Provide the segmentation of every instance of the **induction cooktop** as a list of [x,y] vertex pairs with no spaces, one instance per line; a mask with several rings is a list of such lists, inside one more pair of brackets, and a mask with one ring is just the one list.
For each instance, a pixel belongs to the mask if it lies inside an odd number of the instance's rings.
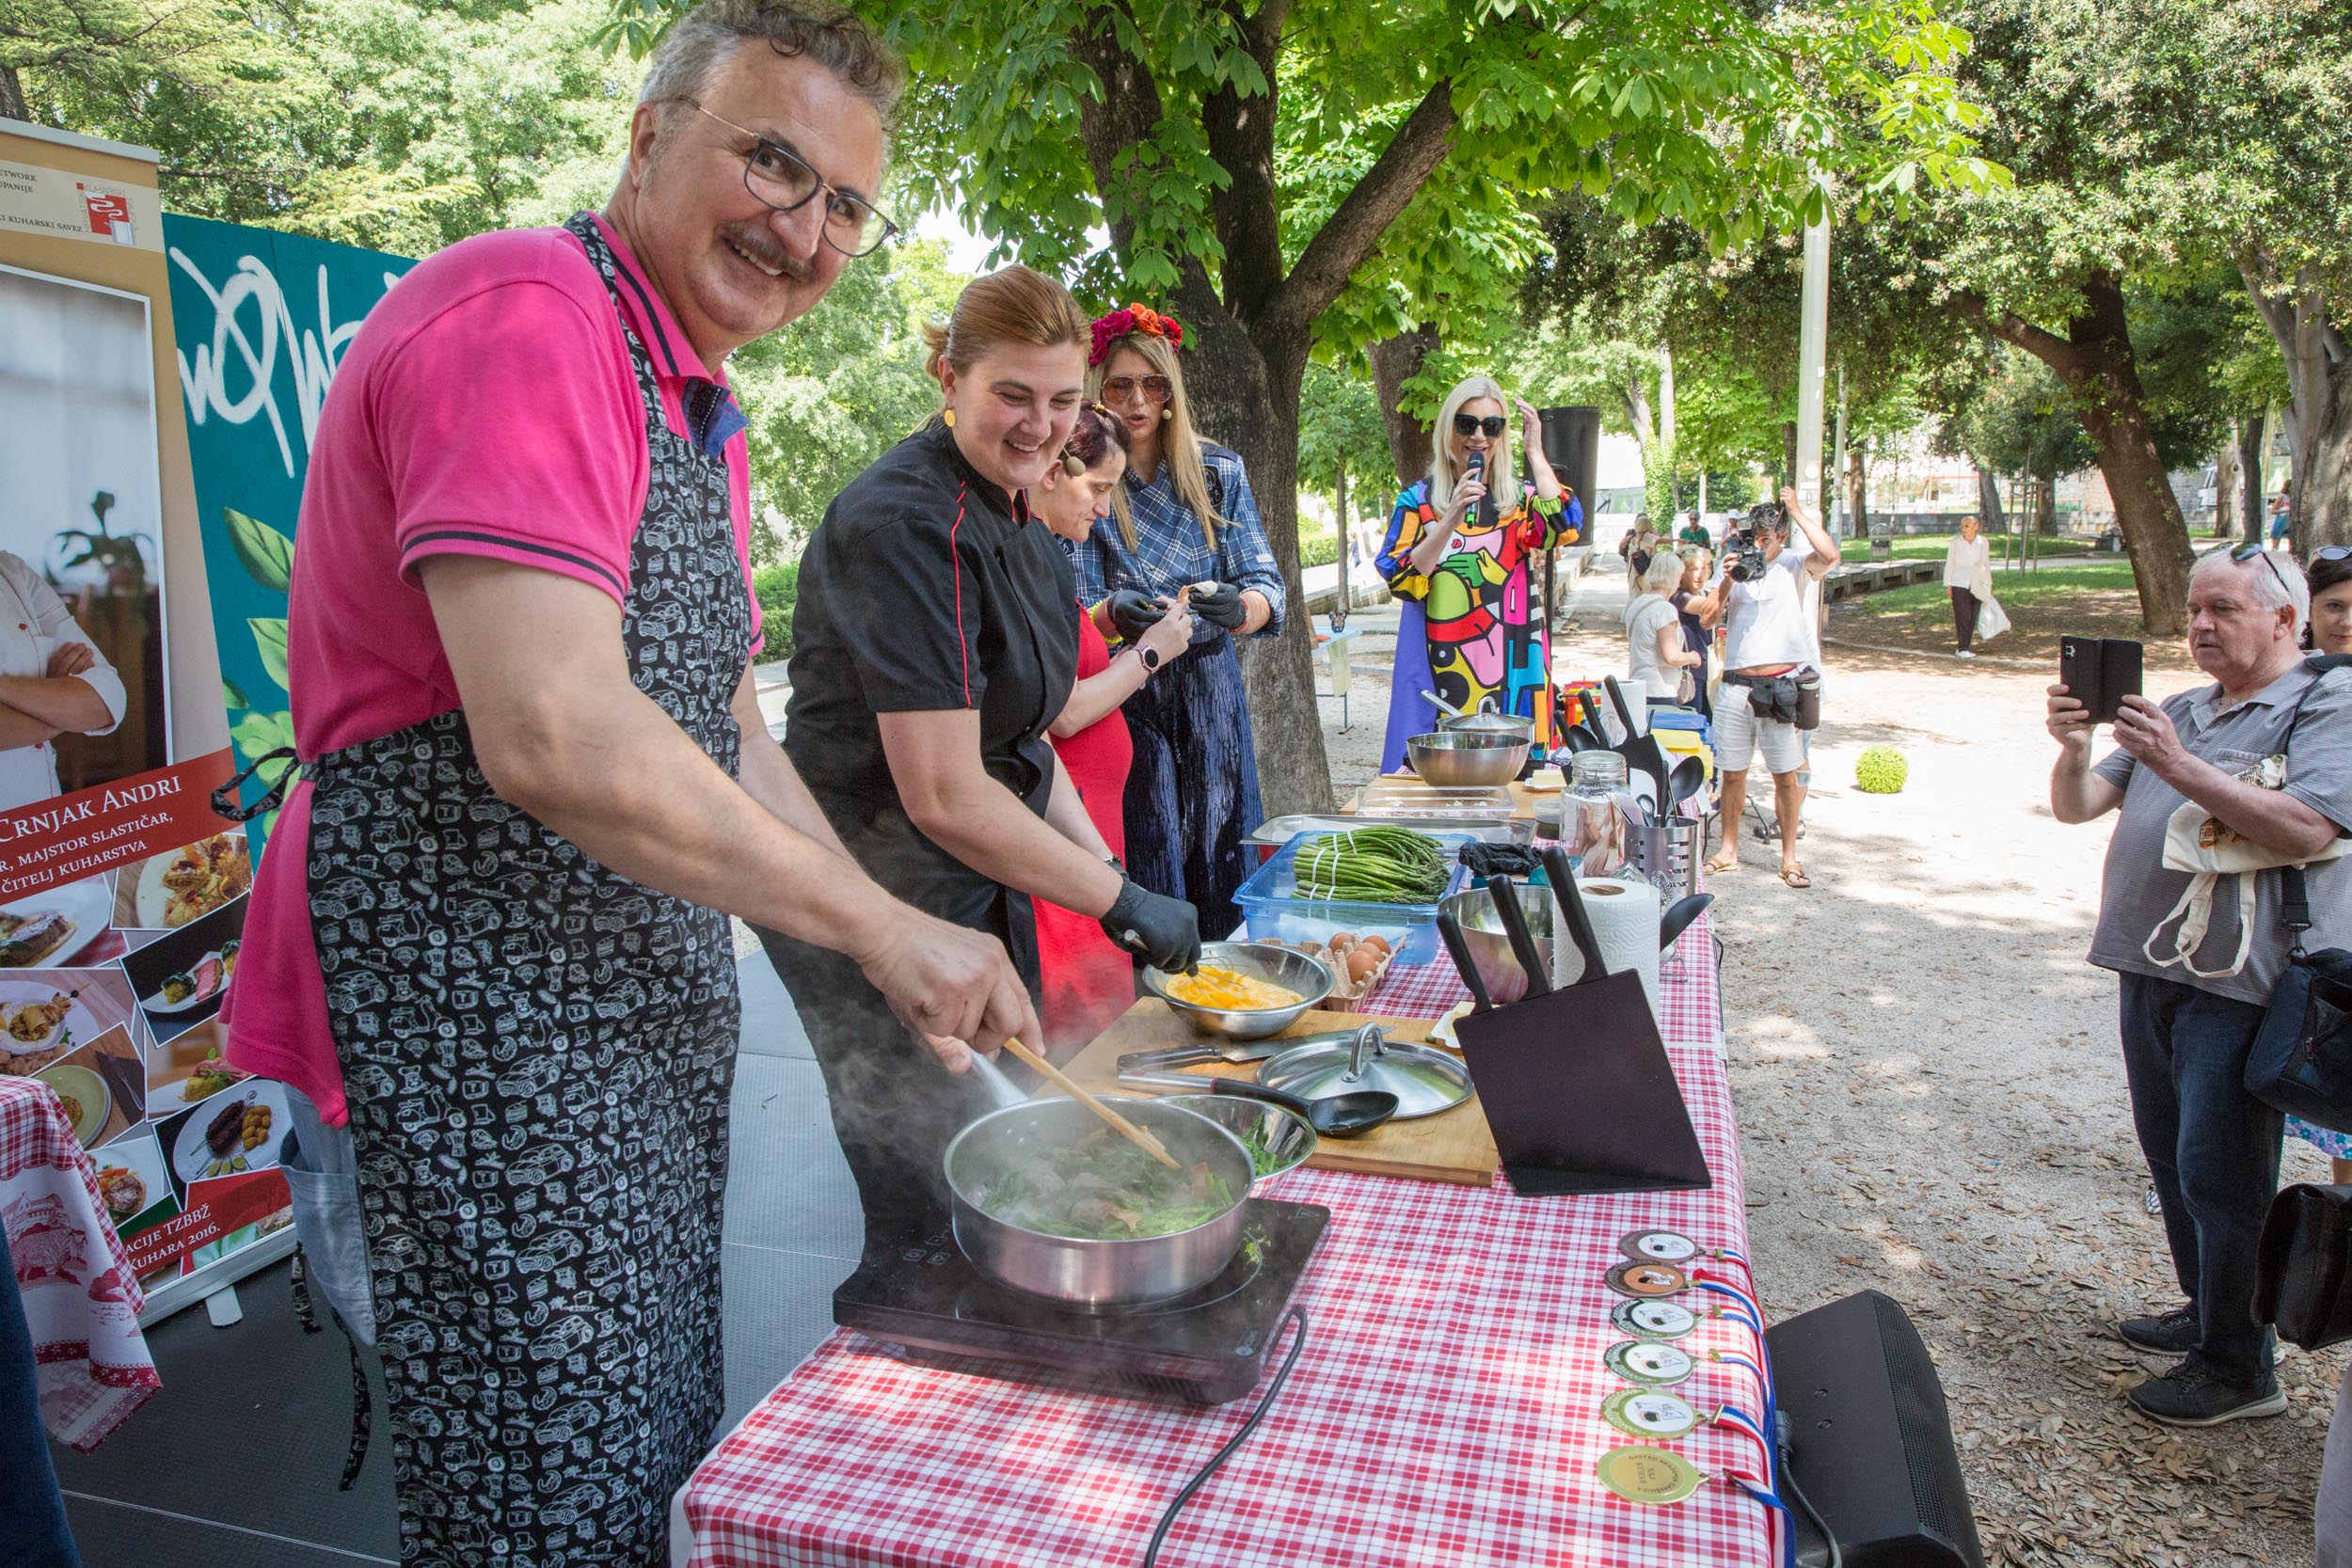
[[1258,1383],[1293,1296],[1330,1215],[1322,1206],[1253,1198],[1244,1204],[1244,1243],[1230,1265],[1207,1284],[1177,1297],[1129,1307],[1088,1309],[1015,1290],[989,1281],[962,1256],[949,1233],[919,1239],[868,1259],[834,1293],[834,1319],[918,1364],[987,1376],[1136,1397],[1173,1397],[1204,1405],[1240,1398]]

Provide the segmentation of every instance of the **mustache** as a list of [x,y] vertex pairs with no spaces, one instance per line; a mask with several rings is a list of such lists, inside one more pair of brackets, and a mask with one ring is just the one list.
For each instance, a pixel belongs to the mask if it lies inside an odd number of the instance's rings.
[[797,283],[809,281],[813,275],[813,261],[795,257],[780,248],[763,225],[736,223],[723,227],[721,234],[763,266],[779,269],[783,277]]

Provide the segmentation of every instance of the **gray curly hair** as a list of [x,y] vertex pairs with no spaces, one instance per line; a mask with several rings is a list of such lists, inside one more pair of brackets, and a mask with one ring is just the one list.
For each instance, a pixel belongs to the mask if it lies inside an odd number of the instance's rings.
[[832,0],[706,0],[672,26],[655,52],[641,87],[639,103],[660,106],[701,96],[736,49],[753,41],[765,42],[780,55],[809,58],[872,104],[885,126],[890,124],[906,84],[904,65],[866,23]]

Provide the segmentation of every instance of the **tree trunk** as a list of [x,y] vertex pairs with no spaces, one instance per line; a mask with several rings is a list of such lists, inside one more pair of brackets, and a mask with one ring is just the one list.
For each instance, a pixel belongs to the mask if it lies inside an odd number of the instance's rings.
[[2099,465],[2116,507],[2116,521],[2130,554],[2146,633],[2158,637],[2176,637],[2186,631],[2185,593],[2194,555],[2181,512],[2155,444],[2145,394],[2128,335],[2128,320],[2120,278],[2096,272],[2085,282],[2080,308],[2062,338],[2006,311],[1993,316],[1974,295],[1956,296],[1963,309],[1975,313],[1995,335],[2043,360],[2068,388],[2078,417],[2099,453]]
[[2287,426],[2293,460],[2290,499],[2295,552],[2305,557],[2313,546],[2352,543],[2352,347],[2331,313],[2324,288],[2309,270],[2299,273],[2291,286],[2284,285],[2266,255],[2257,252],[2240,263],[2255,305],[2278,342],[2286,363],[2292,397]]
[[1979,504],[1980,526],[1987,532],[2005,531],[2006,524],[1997,482],[1993,474],[1978,466]]
[[1867,460],[1861,445],[1849,445],[1847,467],[1848,503],[1852,537],[1866,540],[1869,535],[1867,502]]
[[16,67],[0,63],[0,118],[30,122],[32,119],[24,92],[21,78]]
[[1404,385],[1418,374],[1426,356],[1438,348],[1438,335],[1434,325],[1422,325],[1412,330],[1372,344],[1367,354],[1399,483],[1408,485],[1429,473],[1433,457],[1433,436],[1429,426],[1404,410]]
[[2264,543],[2265,515],[2263,489],[2264,480],[2264,449],[2266,442],[2266,409],[2256,408],[2239,423],[2238,464],[2244,522],[2243,537],[2248,543]]
[[1330,784],[1314,681],[1312,619],[1307,610],[1298,552],[1296,451],[1304,354],[1292,365],[1269,365],[1248,332],[1222,309],[1187,300],[1180,288],[1178,301],[1187,329],[1185,379],[1196,420],[1242,455],[1268,543],[1283,574],[1287,607],[1280,637],[1244,639],[1239,648],[1252,725],[1264,816],[1321,812],[1330,807]]
[[1797,425],[1794,420],[1785,420],[1782,427],[1784,466],[1781,483],[1793,489],[1797,484],[1798,460]]
[[2214,534],[2218,539],[2229,539],[2241,533],[2237,519],[2237,479],[2241,420],[2233,417],[2228,435],[2216,455]]
[[1336,475],[1335,522],[1339,585],[1339,609],[1343,619],[1352,610],[1351,559],[1353,533],[1347,467],[1343,460],[1337,465]]

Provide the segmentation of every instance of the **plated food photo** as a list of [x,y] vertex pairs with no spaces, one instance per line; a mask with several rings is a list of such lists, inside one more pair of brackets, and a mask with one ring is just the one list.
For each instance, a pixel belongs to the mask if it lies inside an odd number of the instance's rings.
[[175,1137],[170,1156],[173,1174],[183,1183],[262,1170],[275,1166],[289,1126],[282,1088],[270,1080],[251,1079],[230,1088],[185,1116]]
[[117,907],[118,923],[151,929],[178,929],[250,891],[253,872],[248,845],[241,832],[225,832],[210,836],[140,863],[134,878],[126,872],[124,893]]
[[77,991],[65,991],[47,985],[11,981],[0,982],[0,1057],[50,1053],[51,1059],[78,1041],[92,1038],[100,1032],[96,1021],[76,1002]]
[[39,1074],[39,1080],[48,1085],[60,1101],[81,1145],[87,1148],[94,1143],[110,1119],[113,1108],[109,1088],[97,1072],[79,1065],[58,1064]]
[[150,1013],[167,1016],[189,1011],[219,997],[232,975],[240,942],[234,939],[205,954],[186,969],[168,973],[153,993],[142,995],[139,1002]]
[[101,877],[56,887],[0,907],[0,968],[59,967],[109,931],[114,894],[111,879]]
[[222,1033],[216,1021],[207,1021],[195,1025],[166,1044],[154,1047],[149,1053],[149,1096],[156,1116],[166,1116],[184,1105],[198,1103],[251,1076],[225,1064]]

